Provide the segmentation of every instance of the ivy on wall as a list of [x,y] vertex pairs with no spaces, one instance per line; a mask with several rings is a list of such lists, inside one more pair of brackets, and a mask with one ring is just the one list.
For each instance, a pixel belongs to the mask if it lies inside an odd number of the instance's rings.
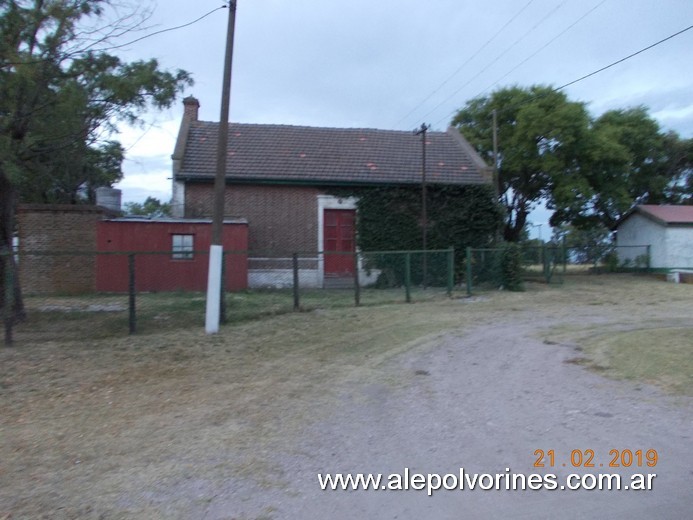
[[[472,185],[466,186],[428,185],[427,190],[427,250],[455,248],[456,274],[464,272],[464,249],[469,246],[474,248],[491,247],[503,225],[503,210],[497,202],[490,186]],[[422,250],[422,235],[421,186],[409,186],[356,188],[335,190],[332,195],[343,197],[353,196],[357,198],[357,240],[359,248],[363,251]]]

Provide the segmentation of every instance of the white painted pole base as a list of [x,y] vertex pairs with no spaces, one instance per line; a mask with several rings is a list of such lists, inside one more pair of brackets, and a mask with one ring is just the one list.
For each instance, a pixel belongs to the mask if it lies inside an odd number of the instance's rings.
[[220,303],[223,251],[222,245],[211,245],[210,247],[206,308],[205,330],[207,334],[215,334],[219,332],[220,316]]

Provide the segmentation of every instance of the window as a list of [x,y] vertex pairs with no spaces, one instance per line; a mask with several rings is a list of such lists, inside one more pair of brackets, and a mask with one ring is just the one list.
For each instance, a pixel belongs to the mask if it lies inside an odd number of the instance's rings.
[[192,260],[193,258],[194,245],[193,240],[194,235],[188,234],[174,234],[172,237],[172,258],[175,260]]

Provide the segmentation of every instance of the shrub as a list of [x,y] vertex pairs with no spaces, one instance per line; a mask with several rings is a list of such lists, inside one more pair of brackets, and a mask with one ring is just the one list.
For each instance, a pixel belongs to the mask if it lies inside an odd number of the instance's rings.
[[515,243],[504,243],[500,256],[500,264],[499,269],[500,281],[503,288],[512,291],[520,291],[524,290],[522,278],[522,251],[520,246]]

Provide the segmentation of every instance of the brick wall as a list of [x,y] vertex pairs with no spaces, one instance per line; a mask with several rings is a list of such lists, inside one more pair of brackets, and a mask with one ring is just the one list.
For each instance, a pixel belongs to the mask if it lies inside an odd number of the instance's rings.
[[96,223],[103,218],[103,209],[94,206],[68,205],[20,205],[17,218],[18,222],[20,256],[19,261],[19,270],[20,282],[25,294],[75,294],[95,291],[95,258],[93,254],[84,255],[64,254],[56,255],[57,252],[88,252],[92,253],[96,251]]
[[[318,225],[317,214],[318,210],[317,195],[324,193],[319,188],[307,187],[248,185],[235,185],[226,187],[225,200],[225,215],[244,218],[248,221],[249,231],[249,248],[253,256],[288,256],[294,252],[313,252],[318,250]],[[191,218],[211,217],[213,188],[211,184],[187,184],[185,192],[186,217]]]

